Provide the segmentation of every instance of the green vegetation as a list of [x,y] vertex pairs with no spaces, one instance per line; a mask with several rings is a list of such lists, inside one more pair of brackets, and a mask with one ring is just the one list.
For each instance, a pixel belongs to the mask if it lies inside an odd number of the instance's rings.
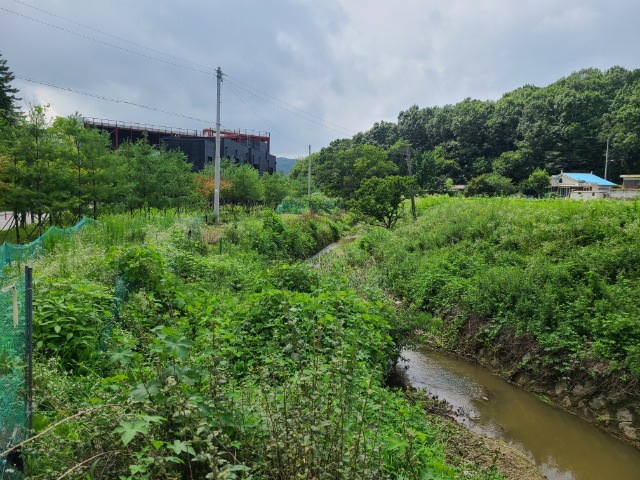
[[[346,278],[289,261],[309,256],[340,236],[345,226],[340,221],[314,215],[281,216],[267,210],[260,215],[222,227],[203,226],[195,219],[181,219],[168,215],[109,216],[57,245],[51,255],[35,262],[35,433],[42,435],[22,448],[30,478],[57,478],[62,475],[86,479],[203,478],[409,478],[460,478],[462,467],[447,466],[444,450],[427,418],[421,400],[408,401],[403,394],[384,387],[386,371],[397,355],[398,320],[390,303],[378,292],[362,297],[348,287]],[[464,463],[465,478],[500,478],[493,468],[484,469]],[[220,244],[208,245],[204,240],[213,238]]]
[[[1,59],[2,55],[0,53],[0,119],[3,121],[7,121],[10,123],[14,120],[18,113],[19,109],[16,104],[20,99],[14,95],[19,91],[10,85],[15,78],[15,77],[6,64],[7,60]],[[0,123],[0,127],[2,127],[2,123]]]
[[[398,123],[382,122],[350,139],[339,140],[295,165],[290,176],[262,175],[248,165],[223,164],[219,196],[235,221],[209,227],[214,190],[212,168],[193,175],[183,154],[154,148],[142,140],[111,151],[106,135],[83,127],[76,117],[48,119],[45,106],[34,106],[24,118],[16,111],[12,75],[0,61],[0,209],[13,211],[16,243],[24,240],[27,212],[60,225],[85,213],[101,219],[71,238],[59,238],[47,245],[46,257],[35,262],[34,438],[21,449],[29,478],[140,479],[352,479],[499,479],[495,464],[476,465],[446,449],[447,428],[427,416],[424,395],[393,390],[386,385],[387,374],[418,328],[434,342],[469,353],[492,352],[510,369],[558,379],[580,372],[599,377],[617,375],[622,383],[640,378],[640,203],[629,203],[451,197],[453,183],[468,183],[466,196],[504,197],[517,191],[540,198],[545,192],[551,170],[596,170],[607,136],[621,171],[639,169],[640,70],[583,70],[544,88],[525,86],[492,103],[468,99],[458,104],[400,112]],[[344,234],[359,218],[370,217],[388,228],[372,228],[343,255],[308,266],[308,259]],[[405,199],[416,192],[444,194],[421,199],[418,222],[401,221]],[[0,351],[0,376],[21,366]],[[306,195],[307,160],[313,165],[313,195]],[[341,205],[353,206],[354,214],[340,213]],[[179,217],[195,210],[205,217]]]
[[402,211],[403,201],[410,196],[411,191],[415,184],[414,178],[409,177],[389,176],[384,178],[379,178],[375,177],[365,180],[354,195],[353,208],[363,214],[371,217],[380,222],[387,228],[392,228],[400,217]]
[[[540,190],[531,187],[528,178],[536,169],[556,175],[562,169],[571,172],[592,172],[603,177],[606,145],[609,138],[609,157],[617,160],[609,166],[608,178],[619,183],[619,174],[640,172],[640,135],[637,127],[640,116],[640,69],[630,70],[614,67],[603,72],[597,69],[587,69],[576,72],[545,87],[527,85],[505,94],[497,101],[485,101],[468,98],[454,105],[420,107],[415,105],[399,113],[397,122],[376,122],[370,130],[356,134],[352,138],[336,140],[312,157],[314,184],[324,192],[349,199],[365,178],[398,174],[408,176],[407,145],[411,147],[412,174],[423,189],[430,193],[448,193],[447,178],[451,184],[465,184],[482,175],[481,182],[502,177],[511,180],[512,188],[503,181],[498,190],[509,194],[516,187],[528,195],[540,195]],[[291,174],[294,178],[304,176],[306,159],[298,163]]]
[[359,274],[407,301],[423,315],[423,328],[449,340],[447,345],[476,353],[483,348],[499,353],[506,367],[527,370],[540,376],[549,375],[559,377],[582,369],[598,376],[615,372],[640,376],[640,326],[637,313],[640,300],[640,204],[601,201],[584,203],[559,200],[471,199],[432,197],[421,202],[421,215],[417,223],[402,225],[393,232],[377,230],[359,240],[360,249],[348,261],[366,270]]

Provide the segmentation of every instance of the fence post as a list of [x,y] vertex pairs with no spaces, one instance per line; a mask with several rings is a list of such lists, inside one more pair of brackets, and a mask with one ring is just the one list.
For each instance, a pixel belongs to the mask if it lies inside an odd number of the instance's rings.
[[27,438],[31,435],[33,426],[32,409],[33,400],[32,395],[33,373],[32,355],[33,353],[33,295],[32,268],[25,265],[25,336],[26,342],[25,349],[26,363],[27,365],[25,382],[26,386],[25,399],[25,403]]

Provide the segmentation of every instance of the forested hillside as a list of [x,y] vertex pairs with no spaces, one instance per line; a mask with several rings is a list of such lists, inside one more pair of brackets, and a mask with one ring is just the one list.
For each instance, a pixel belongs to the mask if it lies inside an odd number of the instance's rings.
[[[314,179],[319,187],[336,194],[350,195],[351,189],[343,186],[343,180],[357,176],[356,160],[363,157],[362,145],[374,146],[386,160],[396,163],[393,173],[406,174],[407,166],[404,148],[391,148],[405,141],[412,150],[414,172],[419,183],[429,191],[443,191],[447,179],[456,184],[464,183],[483,174],[492,173],[511,179],[514,185],[526,179],[535,169],[542,169],[553,175],[561,170],[576,172],[592,172],[603,177],[607,138],[610,142],[608,179],[619,183],[619,174],[640,172],[640,69],[630,70],[614,66],[608,70],[587,69],[576,72],[545,87],[527,85],[505,94],[497,101],[468,98],[454,105],[420,107],[416,104],[399,113],[397,122],[378,122],[369,130],[350,139],[336,140],[314,157]],[[367,168],[366,162],[360,161],[361,167]]]

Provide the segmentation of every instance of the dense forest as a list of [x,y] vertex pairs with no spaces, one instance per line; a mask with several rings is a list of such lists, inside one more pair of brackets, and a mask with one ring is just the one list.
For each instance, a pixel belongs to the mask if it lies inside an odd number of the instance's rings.
[[[372,128],[349,139],[336,140],[313,156],[315,185],[333,194],[350,196],[362,178],[383,173],[407,174],[406,147],[410,146],[414,173],[419,184],[431,192],[445,191],[447,178],[453,184],[465,184],[479,176],[489,174],[507,178],[514,186],[521,185],[537,169],[553,174],[563,171],[593,173],[604,177],[605,156],[608,139],[610,164],[607,178],[619,184],[619,174],[640,172],[640,70],[627,70],[621,67],[613,67],[603,72],[597,69],[587,69],[576,72],[545,87],[527,85],[505,94],[498,101],[466,99],[454,105],[426,107],[413,106],[399,113],[397,122],[377,122]],[[372,173],[371,166],[378,168]]]

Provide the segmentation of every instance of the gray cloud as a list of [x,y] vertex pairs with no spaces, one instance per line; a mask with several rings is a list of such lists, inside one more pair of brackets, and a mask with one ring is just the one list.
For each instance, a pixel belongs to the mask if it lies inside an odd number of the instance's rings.
[[[640,4],[631,0],[521,0],[471,0],[382,2],[366,0],[346,0],[210,1],[156,2],[150,0],[98,2],[74,0],[22,1],[158,51],[214,69],[219,65],[229,77],[223,87],[222,121],[225,127],[272,131],[274,154],[292,156],[305,155],[308,143],[316,150],[336,138],[370,128],[376,120],[394,121],[399,111],[416,103],[421,106],[455,103],[466,97],[497,99],[502,94],[524,84],[545,85],[580,68],[640,67],[640,33],[635,24],[640,16]],[[160,62],[64,32],[0,10],[0,50],[14,73],[68,87],[143,104],[211,121],[215,120],[215,80],[212,76]],[[50,103],[55,113],[66,115],[79,111],[85,115],[128,121],[200,129],[206,124],[15,80],[23,98]],[[13,0],[0,0],[0,6],[117,46],[198,69],[202,67],[142,49],[38,11]],[[313,121],[340,130],[334,123],[349,129],[341,134],[300,118],[295,107],[311,113]],[[255,97],[242,82],[260,90]]]

